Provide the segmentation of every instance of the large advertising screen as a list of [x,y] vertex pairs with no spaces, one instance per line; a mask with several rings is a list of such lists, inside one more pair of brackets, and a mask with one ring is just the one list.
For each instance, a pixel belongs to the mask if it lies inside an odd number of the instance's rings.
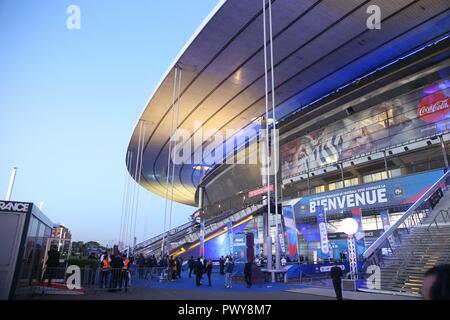
[[280,151],[283,178],[291,177],[306,171],[343,160],[358,156],[360,154],[406,142],[412,139],[433,135],[444,132],[450,129],[450,80],[447,79],[374,106],[366,110],[356,113],[322,128],[309,133],[281,146]]

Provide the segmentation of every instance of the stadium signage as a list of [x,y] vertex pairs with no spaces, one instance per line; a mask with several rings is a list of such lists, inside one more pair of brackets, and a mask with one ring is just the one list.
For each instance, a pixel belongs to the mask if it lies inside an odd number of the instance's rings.
[[29,212],[30,208],[30,203],[13,202],[9,201],[0,201],[0,211],[13,212]]
[[351,187],[299,198],[294,207],[295,216],[299,218],[316,216],[317,208],[320,204],[329,217],[330,214],[339,214],[345,211],[350,211],[355,208],[366,209],[385,208],[391,206],[406,205],[411,204],[439,178],[442,176],[442,170],[435,170],[417,174],[388,179],[382,181]]
[[309,203],[311,213],[316,212],[316,206],[322,205],[325,211],[332,210],[344,210],[354,208],[358,208],[362,206],[385,203],[388,201],[386,194],[386,189],[385,185],[378,185],[374,187],[364,188],[326,195],[321,197],[311,199]]

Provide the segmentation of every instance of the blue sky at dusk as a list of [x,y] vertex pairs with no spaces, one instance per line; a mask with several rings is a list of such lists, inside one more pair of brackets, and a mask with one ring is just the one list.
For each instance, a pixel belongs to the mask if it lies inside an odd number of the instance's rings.
[[[198,0],[194,1],[176,0],[164,1],[142,0],[121,1],[91,0],[0,0],[0,198],[4,198],[12,166],[18,166],[18,172],[12,200],[36,202],[45,201],[44,212],[52,221],[64,223],[71,229],[76,240],[97,240],[110,245],[118,239],[125,174],[125,154],[131,133],[150,95],[173,60],[203,20],[217,4],[218,0]],[[164,200],[141,188],[137,233],[138,241],[143,240],[146,227],[148,236],[160,233],[163,228]],[[72,3],[81,8],[81,30],[70,30],[66,28],[67,8]],[[185,223],[195,208],[174,204],[174,225]]]

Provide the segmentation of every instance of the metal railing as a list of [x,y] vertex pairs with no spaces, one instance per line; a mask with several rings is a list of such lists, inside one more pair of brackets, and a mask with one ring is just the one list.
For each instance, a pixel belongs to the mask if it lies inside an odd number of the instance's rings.
[[448,184],[450,175],[450,171],[447,171],[423,194],[415,201],[397,221],[376,240],[372,244],[364,253],[363,257],[368,260],[373,258],[377,260],[382,256],[381,251],[383,244],[388,243],[393,251],[395,246],[390,243],[389,239],[393,237],[396,243],[402,243],[402,238],[398,232],[401,228],[406,230],[408,234],[412,228],[422,223],[422,221],[429,215],[431,205],[427,202],[431,196],[433,196],[437,191],[442,190],[442,187],[445,186],[444,190]]
[[[80,268],[79,279],[74,283],[71,278],[72,273],[68,272],[68,268],[62,267],[46,268],[44,272],[44,277],[24,282],[18,284],[14,298],[17,299],[31,299],[36,296],[60,294],[62,293],[66,294],[71,292],[75,294],[83,294],[96,295],[115,291],[132,292],[138,287],[144,288],[151,287],[154,282],[168,281],[168,267],[152,267],[136,268],[127,270],[122,268],[115,268],[103,269],[86,266]],[[70,281],[76,287],[70,287]]]
[[449,212],[450,208],[446,209],[448,210],[440,210],[438,215],[435,216],[433,220],[429,225],[427,228],[427,231],[430,232],[431,226],[432,228],[434,224],[438,230],[439,228],[438,221],[441,217],[445,224],[446,223],[450,222],[450,216]]

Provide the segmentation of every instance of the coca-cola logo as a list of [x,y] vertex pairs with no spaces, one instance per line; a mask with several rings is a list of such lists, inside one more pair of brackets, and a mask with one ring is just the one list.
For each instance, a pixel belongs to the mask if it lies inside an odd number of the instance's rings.
[[447,115],[450,110],[450,100],[446,94],[442,92],[437,92],[423,98],[420,103],[418,109],[418,113],[421,119],[429,123],[434,123],[444,119]]

